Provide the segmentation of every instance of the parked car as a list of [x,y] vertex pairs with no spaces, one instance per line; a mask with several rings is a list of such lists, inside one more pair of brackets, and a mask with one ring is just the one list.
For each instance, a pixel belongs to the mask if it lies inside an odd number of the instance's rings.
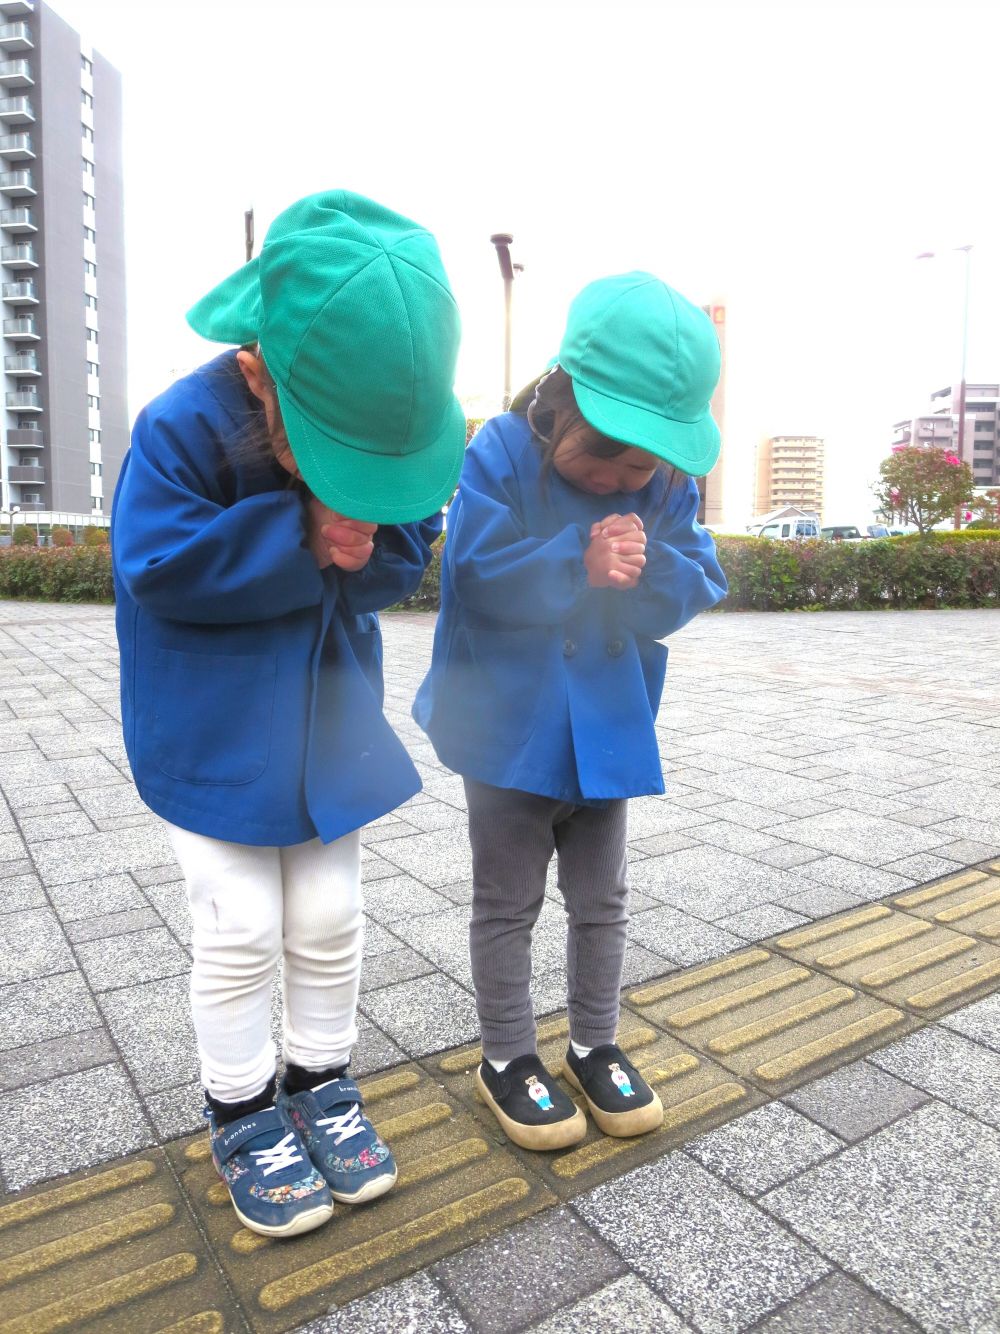
[[864,536],[856,525],[833,525],[820,528],[820,535],[824,540],[841,541],[860,541]]
[[760,529],[751,530],[752,535],[777,540],[799,540],[814,539],[820,536],[818,525],[814,520],[789,518],[762,526]]

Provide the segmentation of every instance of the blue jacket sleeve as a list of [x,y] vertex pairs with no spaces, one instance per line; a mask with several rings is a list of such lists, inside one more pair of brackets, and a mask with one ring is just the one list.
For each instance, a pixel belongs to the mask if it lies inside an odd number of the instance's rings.
[[670,497],[652,531],[647,533],[646,564],[636,589],[618,592],[621,619],[636,633],[660,639],[679,629],[700,612],[713,606],[725,596],[728,589],[726,578],[718,562],[712,537],[696,521],[699,499],[696,483],[689,478],[677,495]]
[[324,583],[315,560],[307,547],[301,496],[297,491],[268,491],[225,504],[218,477],[223,456],[209,422],[197,413],[175,415],[147,410],[138,418],[115,502],[113,529],[113,557],[118,575],[137,605],[159,617],[198,623],[239,624],[277,617],[322,602]]
[[527,537],[520,515],[519,485],[515,470],[501,439],[486,426],[467,449],[458,496],[449,513],[445,556],[452,588],[463,605],[501,621],[524,625],[548,625],[571,616],[590,594],[583,557],[590,538],[581,525],[569,525],[550,539]]
[[380,610],[393,605],[416,592],[431,557],[431,545],[441,533],[443,518],[440,512],[418,523],[381,527],[377,531],[373,553],[367,564],[359,571],[340,575],[340,604],[347,613],[356,615]]

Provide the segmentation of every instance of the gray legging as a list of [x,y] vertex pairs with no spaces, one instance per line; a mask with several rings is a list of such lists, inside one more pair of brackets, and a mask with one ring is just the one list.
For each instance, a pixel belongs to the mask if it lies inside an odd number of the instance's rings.
[[601,806],[583,806],[517,790],[498,788],[465,778],[473,862],[474,894],[470,937],[471,961],[484,1054],[492,1060],[510,1060],[535,1051],[536,1031],[531,1002],[531,932],[543,904],[547,868],[554,851],[558,856],[558,882],[569,918],[567,959],[570,1036],[578,1043],[591,1048],[615,1040],[626,937],[628,891],[626,881],[626,799],[615,799]]

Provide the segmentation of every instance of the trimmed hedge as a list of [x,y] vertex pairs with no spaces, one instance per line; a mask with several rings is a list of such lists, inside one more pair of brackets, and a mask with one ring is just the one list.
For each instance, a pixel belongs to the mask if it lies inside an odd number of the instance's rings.
[[[966,533],[935,533],[923,538],[878,539],[855,542],[784,542],[751,537],[718,537],[718,555],[731,587],[719,610],[796,610],[961,607],[1000,607],[1000,533]],[[77,546],[69,548],[0,548],[0,597],[72,602],[113,602],[110,548]],[[439,606],[442,539],[435,544],[433,560],[417,593],[401,605],[407,608],[433,610]]]
[[110,602],[114,601],[110,548],[106,545],[91,547],[81,545],[63,548],[9,547],[0,549],[0,597],[7,598],[67,602]]

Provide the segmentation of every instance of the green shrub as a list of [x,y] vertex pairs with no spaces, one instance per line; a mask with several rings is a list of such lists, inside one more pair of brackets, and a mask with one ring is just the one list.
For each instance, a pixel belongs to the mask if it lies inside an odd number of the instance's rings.
[[37,535],[35,529],[25,524],[21,524],[13,529],[12,540],[12,544],[17,547],[24,546],[37,546]]
[[933,530],[923,535],[916,533],[907,534],[891,540],[898,542],[909,542],[930,541],[942,543],[971,540],[1000,540],[1000,527],[975,527],[983,521],[975,521],[962,530]]
[[51,538],[53,545],[57,547],[68,547],[74,544],[73,534],[69,529],[62,527],[56,527],[52,529]]
[[110,549],[106,544],[99,547],[80,546],[24,549],[16,547],[0,549],[0,597],[64,602],[113,601]]
[[84,545],[91,547],[107,546],[109,541],[107,530],[100,528],[90,526],[84,529],[83,540]]

